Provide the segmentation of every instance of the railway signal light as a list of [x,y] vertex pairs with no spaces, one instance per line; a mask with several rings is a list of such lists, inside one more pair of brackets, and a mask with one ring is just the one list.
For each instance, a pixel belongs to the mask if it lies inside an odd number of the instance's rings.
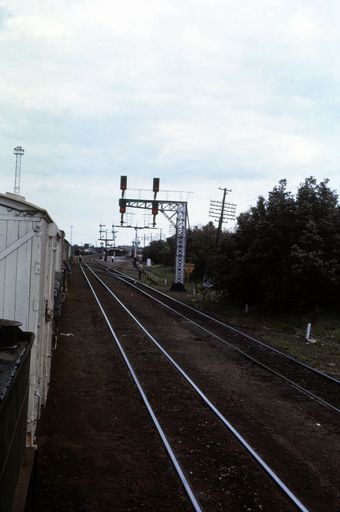
[[153,191],[154,193],[158,193],[159,191],[160,178],[153,178]]
[[152,204],[152,215],[154,216],[158,214],[158,203],[157,201],[153,201]]
[[126,213],[126,200],[124,199],[120,199],[119,201],[120,213],[122,214]]
[[124,191],[127,189],[127,176],[121,176],[120,179],[120,188],[123,192]]

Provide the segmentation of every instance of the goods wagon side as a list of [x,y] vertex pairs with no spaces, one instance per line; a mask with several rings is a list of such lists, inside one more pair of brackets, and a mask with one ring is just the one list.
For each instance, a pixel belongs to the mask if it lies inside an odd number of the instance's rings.
[[55,282],[56,270],[63,272],[62,262],[64,252],[65,238],[45,210],[25,201],[22,197],[11,194],[0,194],[0,318],[21,322],[23,331],[29,331],[34,333],[34,341],[31,351],[29,389],[27,443],[31,447],[34,443],[34,436],[41,407],[46,401],[50,377],[55,293]]

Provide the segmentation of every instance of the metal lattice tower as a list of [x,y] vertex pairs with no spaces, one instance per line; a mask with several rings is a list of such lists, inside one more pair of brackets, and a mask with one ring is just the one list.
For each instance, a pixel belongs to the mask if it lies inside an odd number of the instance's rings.
[[[157,200],[157,208],[169,221],[176,230],[176,250],[175,273],[175,280],[171,288],[174,290],[184,290],[185,265],[186,247],[187,208],[187,202],[178,201]],[[126,199],[128,198],[119,200],[124,202],[124,210],[126,207],[153,210],[155,201],[151,200],[135,199]],[[122,217],[121,223],[121,227],[135,227],[131,225],[124,225]]]
[[129,199],[124,196],[127,188],[127,176],[121,176],[121,185],[122,197],[119,202],[121,217],[121,227],[134,227],[125,224],[123,219],[127,208],[137,208],[151,211],[153,218],[152,226],[156,227],[156,217],[159,211],[165,216],[176,231],[176,249],[175,272],[175,279],[171,289],[173,290],[184,291],[186,244],[187,216],[187,201],[173,201],[157,199],[157,194],[159,191],[159,178],[153,178],[153,185],[154,199]]
[[14,154],[16,157],[15,173],[15,177],[14,194],[19,195],[20,195],[20,190],[21,170],[21,158],[24,154],[24,150],[21,146],[17,146],[14,150]]
[[176,249],[175,274],[175,281],[172,287],[174,289],[178,289],[184,287],[185,271],[184,272],[186,253],[186,236],[187,214],[187,202],[179,202],[177,205],[176,230],[176,242],[177,240]]

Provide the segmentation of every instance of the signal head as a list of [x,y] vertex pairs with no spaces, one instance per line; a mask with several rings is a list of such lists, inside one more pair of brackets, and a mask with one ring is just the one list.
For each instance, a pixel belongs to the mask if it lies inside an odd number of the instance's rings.
[[120,179],[120,189],[124,191],[127,189],[127,176],[121,176]]

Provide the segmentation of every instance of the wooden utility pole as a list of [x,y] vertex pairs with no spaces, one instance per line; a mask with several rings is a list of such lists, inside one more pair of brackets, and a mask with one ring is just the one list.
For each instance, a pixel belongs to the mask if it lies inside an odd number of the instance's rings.
[[226,188],[219,187],[219,190],[223,190],[223,197],[222,201],[212,200],[210,202],[210,207],[209,214],[214,220],[218,221],[218,225],[216,237],[216,249],[218,249],[219,245],[222,228],[223,224],[228,220],[235,220],[236,204],[226,203],[226,198],[227,192],[232,192]]
[[[223,198],[222,201],[221,212],[218,225],[216,240],[216,247],[220,246],[219,245],[220,236],[222,228],[224,211],[225,206],[225,202],[227,191],[227,190],[225,187],[223,190]],[[219,186],[219,190],[222,190],[220,187]]]
[[[107,261],[107,254],[108,242],[115,242],[115,233],[113,230],[113,234],[112,238],[108,238],[107,231],[107,229],[104,230],[103,228],[106,227],[105,225],[101,224],[99,226],[99,233],[100,235],[98,240],[103,244],[105,241],[105,249],[104,256],[104,260]],[[105,238],[101,235],[103,235],[104,232],[105,234]]]

